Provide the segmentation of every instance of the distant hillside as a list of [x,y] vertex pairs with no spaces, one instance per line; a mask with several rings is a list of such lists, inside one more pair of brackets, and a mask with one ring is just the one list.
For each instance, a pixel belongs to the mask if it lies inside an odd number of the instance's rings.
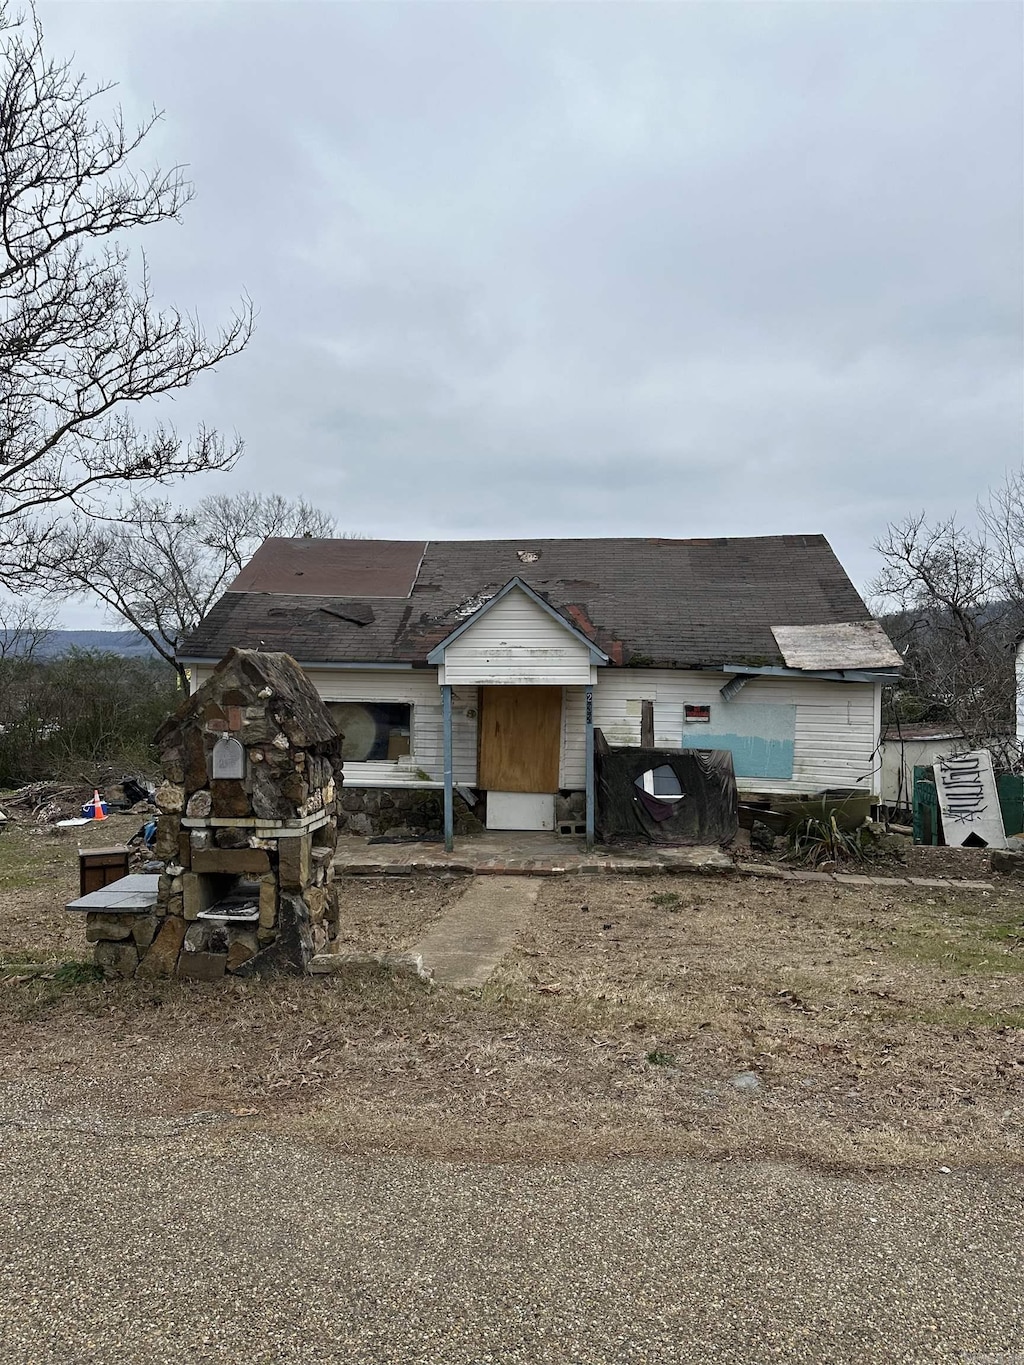
[[152,647],[141,634],[135,631],[54,630],[49,633],[37,653],[44,657],[57,657],[73,650],[104,652],[129,657],[151,657],[156,654]]

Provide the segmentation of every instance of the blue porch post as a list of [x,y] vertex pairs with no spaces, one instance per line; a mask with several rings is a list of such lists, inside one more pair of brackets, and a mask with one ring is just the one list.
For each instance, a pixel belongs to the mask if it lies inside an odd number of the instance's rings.
[[454,836],[453,768],[452,721],[452,689],[450,685],[442,685],[443,714],[444,814],[444,831],[446,851],[453,852]]
[[586,799],[586,847],[588,851],[593,850],[595,830],[595,766],[594,743],[593,702],[593,686],[586,688],[585,699],[585,709],[586,723],[585,727]]

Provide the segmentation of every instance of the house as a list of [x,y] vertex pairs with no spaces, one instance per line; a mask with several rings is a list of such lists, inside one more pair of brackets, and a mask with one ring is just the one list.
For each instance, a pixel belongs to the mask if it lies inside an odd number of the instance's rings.
[[881,689],[902,662],[821,535],[747,538],[428,541],[268,539],[181,648],[196,688],[230,646],[288,652],[302,664],[344,732],[346,795],[416,788],[443,790],[448,843],[457,793],[478,804],[488,828],[549,829],[568,812],[593,832],[593,731],[599,727],[609,744],[731,750],[740,793],[809,793],[849,787],[879,795]]
[[880,748],[882,765],[880,794],[882,802],[891,811],[908,811],[912,808],[915,767],[924,766],[931,768],[937,761],[973,747],[961,734],[952,730],[948,724],[905,724],[899,727],[891,726],[883,736]]

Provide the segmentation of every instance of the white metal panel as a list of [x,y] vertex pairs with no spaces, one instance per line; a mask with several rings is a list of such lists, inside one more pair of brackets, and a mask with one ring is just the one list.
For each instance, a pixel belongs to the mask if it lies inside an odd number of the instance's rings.
[[969,841],[980,841],[983,846],[1005,848],[1007,844],[990,751],[974,750],[970,752],[938,760],[933,766],[945,841],[949,845],[962,845]]
[[491,830],[537,830],[548,831],[554,829],[554,794],[542,794],[488,791],[486,800],[487,806],[487,828]]
[[588,685],[591,678],[590,650],[519,589],[513,589],[445,650],[444,682],[453,685]]

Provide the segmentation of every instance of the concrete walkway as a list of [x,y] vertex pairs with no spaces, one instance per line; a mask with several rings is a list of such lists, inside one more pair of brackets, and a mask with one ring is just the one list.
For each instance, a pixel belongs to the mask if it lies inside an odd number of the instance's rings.
[[409,956],[422,958],[422,968],[440,983],[458,987],[480,987],[485,983],[500,960],[512,947],[536,903],[540,882],[534,878],[493,876],[473,879],[464,893],[409,951]]

